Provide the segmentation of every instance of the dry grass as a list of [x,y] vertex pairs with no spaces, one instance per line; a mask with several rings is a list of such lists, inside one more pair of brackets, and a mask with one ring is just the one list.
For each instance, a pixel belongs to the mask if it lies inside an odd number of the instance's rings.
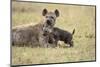
[[[75,27],[76,31],[74,35],[74,47],[70,48],[58,48],[60,47],[54,48],[39,48],[21,47],[12,47],[12,63],[13,65],[20,64],[35,64],[50,63],[67,62],[85,61],[90,61],[95,60],[95,7],[93,6],[82,6],[68,5],[50,4],[35,3],[19,2],[13,2],[12,6],[12,23],[13,27],[21,25],[32,24],[30,23],[34,24],[39,23],[42,19],[42,14],[41,14],[43,9],[46,8],[49,10],[51,10],[58,9],[60,12],[60,17],[57,19],[56,24],[55,26],[65,30],[67,30],[71,32]],[[62,45],[64,45],[63,43]]]

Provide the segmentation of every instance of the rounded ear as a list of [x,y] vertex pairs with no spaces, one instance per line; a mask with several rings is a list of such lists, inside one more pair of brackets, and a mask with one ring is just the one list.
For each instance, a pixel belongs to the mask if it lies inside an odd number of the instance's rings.
[[43,9],[42,14],[44,16],[48,13],[47,9]]
[[55,11],[56,17],[59,17],[59,11],[56,9]]

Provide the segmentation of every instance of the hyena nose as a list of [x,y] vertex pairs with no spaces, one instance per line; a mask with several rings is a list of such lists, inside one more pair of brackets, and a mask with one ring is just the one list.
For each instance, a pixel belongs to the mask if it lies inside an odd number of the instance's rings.
[[47,20],[47,24],[50,25],[51,25],[51,24],[50,20]]

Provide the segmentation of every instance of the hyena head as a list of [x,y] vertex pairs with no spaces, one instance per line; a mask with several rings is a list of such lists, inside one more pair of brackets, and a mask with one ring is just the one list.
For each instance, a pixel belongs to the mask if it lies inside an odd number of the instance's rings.
[[43,9],[42,15],[44,16],[43,25],[43,29],[44,33],[51,33],[53,30],[53,28],[55,24],[56,18],[59,17],[59,11],[57,9],[53,12],[48,12],[48,10],[47,9]]

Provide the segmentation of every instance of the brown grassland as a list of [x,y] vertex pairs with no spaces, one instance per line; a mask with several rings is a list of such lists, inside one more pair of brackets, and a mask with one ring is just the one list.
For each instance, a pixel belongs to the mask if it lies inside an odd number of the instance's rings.
[[96,56],[95,55],[95,43],[95,24],[95,6],[86,6],[72,5],[54,4],[39,3],[23,2],[17,2],[13,1],[12,4],[12,27],[20,26],[23,25],[32,24],[34,25],[40,22],[41,21],[43,17],[42,14],[41,15],[43,9],[46,8],[49,10],[47,11],[58,9],[60,12],[60,17],[58,18],[57,19],[55,27],[58,27],[64,30],[66,30],[70,32],[75,28],[75,33],[73,37],[74,43],[74,47],[70,48],[66,48],[60,47],[63,46],[66,44],[63,44],[59,47],[55,48],[43,48],[37,47],[39,48],[23,47],[18,47],[12,46],[12,65],[35,64],[53,63],[68,62],[88,61],[94,61]]

